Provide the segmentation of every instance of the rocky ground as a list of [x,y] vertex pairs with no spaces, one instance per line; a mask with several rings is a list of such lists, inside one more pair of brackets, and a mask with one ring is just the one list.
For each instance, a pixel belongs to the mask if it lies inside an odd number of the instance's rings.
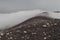
[[28,20],[22,23],[17,25],[12,28],[10,28],[2,32],[0,32],[0,40],[60,40],[60,20],[58,19],[54,19],[45,17],[37,16],[39,17],[35,17]]

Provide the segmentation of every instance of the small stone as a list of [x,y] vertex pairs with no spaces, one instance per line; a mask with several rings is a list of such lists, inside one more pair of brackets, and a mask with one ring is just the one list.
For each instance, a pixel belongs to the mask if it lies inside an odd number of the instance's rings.
[[57,25],[57,23],[54,23],[54,25]]
[[47,25],[50,25],[48,22]]
[[33,33],[31,34],[35,34],[37,33]]
[[25,37],[20,37],[23,38]]
[[32,24],[35,26],[37,24]]
[[15,31],[18,32],[20,32],[20,30]]
[[27,33],[27,31],[24,31],[24,33]]
[[13,38],[16,39],[18,38]]
[[30,27],[32,26],[27,26]]
[[0,40],[2,38],[0,35]]
[[43,34],[46,35],[46,34],[47,33]]
[[43,25],[43,27],[47,27],[47,25]]
[[48,37],[51,37],[51,35],[48,35]]
[[45,34],[47,33],[43,32],[44,35],[47,35]]
[[26,38],[29,39],[29,37]]
[[12,33],[11,31],[10,33]]
[[51,24],[52,27],[54,24]]
[[9,33],[6,33],[6,35],[9,35]]
[[42,36],[44,36],[43,34]]
[[45,40],[48,38],[46,37],[44,37]]
[[0,33],[1,36],[5,35],[3,34],[5,33]]
[[8,38],[10,39],[14,38],[12,37]]
[[44,31],[43,33],[45,33]]

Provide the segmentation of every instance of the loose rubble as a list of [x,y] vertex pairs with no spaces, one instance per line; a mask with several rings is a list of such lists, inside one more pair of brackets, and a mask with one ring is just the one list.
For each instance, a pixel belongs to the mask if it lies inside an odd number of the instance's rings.
[[3,31],[3,34],[1,31],[0,36],[0,40],[60,40],[60,20],[56,19],[49,18],[43,17],[38,16],[40,17],[36,17],[28,20],[21,24],[18,25],[20,26],[16,26],[13,28],[11,28],[5,31]]

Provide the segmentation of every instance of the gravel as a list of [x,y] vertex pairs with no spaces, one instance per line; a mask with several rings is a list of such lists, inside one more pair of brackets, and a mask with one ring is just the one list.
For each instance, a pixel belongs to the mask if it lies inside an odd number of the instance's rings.
[[60,19],[55,19],[41,16],[36,16],[38,17],[34,17],[30,19],[29,19],[24,22],[13,27],[5,30],[6,31],[0,32],[0,40],[60,40]]

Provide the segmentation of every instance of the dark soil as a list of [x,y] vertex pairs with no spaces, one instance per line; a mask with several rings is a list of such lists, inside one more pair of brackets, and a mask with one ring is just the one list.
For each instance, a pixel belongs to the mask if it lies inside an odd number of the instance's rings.
[[60,40],[60,20],[58,19],[49,18],[40,16],[36,17],[35,17],[28,20],[22,23],[15,26],[4,31],[0,33],[0,40]]

